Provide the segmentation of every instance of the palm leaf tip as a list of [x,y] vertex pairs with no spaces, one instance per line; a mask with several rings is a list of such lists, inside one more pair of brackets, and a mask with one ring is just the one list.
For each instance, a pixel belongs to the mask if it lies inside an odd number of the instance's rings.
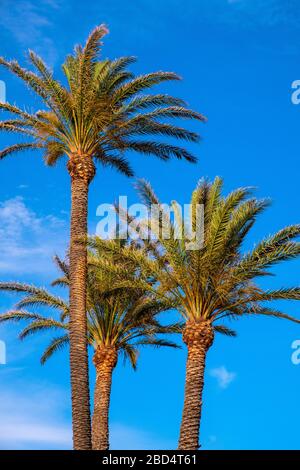
[[40,360],[41,364],[44,365],[49,358],[56,352],[64,348],[69,342],[69,335],[67,334],[62,336],[53,338],[53,339],[49,345],[44,352]]
[[123,174],[128,177],[132,177],[134,176],[134,172],[129,163],[124,157],[120,156],[111,155],[107,155],[106,154],[105,159],[100,159],[101,163],[105,166],[110,166],[117,170],[119,172]]
[[96,33],[103,36],[109,33],[109,29],[107,25],[104,23],[103,23],[99,25],[94,29],[94,32],[98,32]]
[[237,333],[233,330],[223,325],[215,325],[214,328],[214,330],[218,333],[222,334],[226,336],[235,337],[237,336]]
[[[95,27],[91,32],[87,39],[84,47],[82,50],[83,55],[86,55],[89,59],[93,57],[95,52],[98,52],[99,44],[100,40],[107,34],[109,33],[109,31],[108,27],[104,24],[100,24]],[[77,46],[77,47],[79,52],[81,46]]]
[[165,161],[169,160],[172,156],[178,159],[184,159],[192,163],[197,163],[197,158],[185,149],[181,147],[176,146],[162,143],[158,142],[144,141],[137,141],[139,142],[132,141],[128,141],[124,143],[126,149],[135,151],[146,154],[153,155]]

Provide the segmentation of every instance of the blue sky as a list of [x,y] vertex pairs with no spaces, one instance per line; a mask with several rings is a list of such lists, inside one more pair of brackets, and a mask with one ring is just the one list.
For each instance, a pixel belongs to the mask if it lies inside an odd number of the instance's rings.
[[[197,165],[173,161],[167,164],[136,155],[131,157],[137,176],[149,179],[162,200],[167,202],[174,198],[186,204],[199,177],[224,176],[226,192],[240,185],[257,186],[257,195],[272,198],[273,204],[260,219],[248,240],[248,246],[283,226],[299,222],[299,139],[300,107],[291,103],[291,83],[300,78],[300,12],[297,1],[261,0],[165,0],[161,2],[146,0],[126,2],[119,0],[94,2],[51,0],[2,0],[0,7],[0,55],[25,61],[24,52],[29,48],[36,49],[60,75],[60,63],[76,42],[83,42],[94,25],[105,22],[111,31],[104,41],[103,56],[136,55],[139,60],[133,69],[138,73],[160,70],[176,70],[183,78],[183,82],[165,86],[164,90],[186,99],[191,107],[207,115],[209,119],[206,125],[191,124],[191,128],[199,129],[203,137],[202,144],[190,148],[200,157]],[[297,325],[270,319],[244,319],[233,325],[238,331],[237,339],[217,338],[208,356],[201,437],[203,449],[298,449],[300,367],[291,363],[291,343],[300,337],[300,330]],[[62,163],[55,169],[45,168],[39,153],[8,158],[1,163],[0,206],[0,277],[4,280],[24,280],[47,286],[54,273],[50,257],[56,252],[63,253],[66,247],[70,201],[68,176]],[[0,328],[0,339],[7,343],[7,366],[0,365],[0,448],[69,448],[71,444],[68,363],[67,351],[60,354],[43,367],[39,366],[39,357],[47,341],[46,337],[32,338],[22,343],[16,340],[17,329],[7,325]],[[137,373],[119,364],[114,377],[111,412],[112,448],[176,448],[183,398],[185,351],[156,351],[143,349]],[[136,202],[133,181],[100,167],[91,188],[89,226],[92,234],[97,224],[96,209],[101,202],[113,202],[120,194],[129,196],[130,201]],[[36,110],[39,104],[21,83],[0,70],[0,80],[6,81],[7,101]],[[277,277],[267,281],[274,286],[299,284],[299,260],[276,269]],[[12,306],[14,297],[1,295],[1,312]],[[291,303],[286,306],[287,312],[300,316],[297,305]],[[1,148],[11,142],[11,137],[0,135]]]

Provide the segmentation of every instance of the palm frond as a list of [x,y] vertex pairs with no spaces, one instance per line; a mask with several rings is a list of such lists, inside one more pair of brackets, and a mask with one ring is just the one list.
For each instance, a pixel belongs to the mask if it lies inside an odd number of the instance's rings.
[[30,335],[37,333],[41,331],[53,330],[54,329],[64,329],[62,330],[68,329],[68,325],[62,322],[57,321],[51,318],[45,318],[43,319],[39,319],[34,321],[29,325],[23,329],[19,335],[19,338],[23,340],[24,339]]
[[69,342],[69,335],[67,334],[62,336],[53,338],[53,339],[48,346],[41,357],[40,361],[43,366],[49,358],[55,353],[63,349]]
[[222,334],[226,336],[234,337],[236,336],[236,332],[233,330],[223,325],[214,325],[214,331],[218,333]]
[[2,314],[0,314],[0,323],[3,323],[7,321],[13,321],[17,322],[22,321],[42,320],[46,317],[44,317],[36,313],[32,313],[24,310],[10,310]]
[[8,147],[7,147],[1,151],[0,152],[0,160],[4,158],[9,155],[23,151],[30,150],[38,149],[42,148],[42,145],[37,143],[18,143],[20,144],[15,144]]

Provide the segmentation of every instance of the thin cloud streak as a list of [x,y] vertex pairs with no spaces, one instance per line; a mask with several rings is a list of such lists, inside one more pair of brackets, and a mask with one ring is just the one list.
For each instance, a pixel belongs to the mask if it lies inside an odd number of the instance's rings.
[[2,252],[0,263],[0,273],[13,274],[43,273],[53,271],[54,267],[51,262],[51,258],[55,253],[64,254],[67,246],[67,224],[64,219],[58,218],[52,215],[41,217],[30,208],[26,204],[22,197],[16,197],[0,203],[0,244]]
[[[14,387],[4,388],[0,391],[0,449],[12,450],[47,449],[71,449],[72,445],[71,420],[65,414],[70,405],[68,401],[68,390],[59,389],[52,384],[40,383],[30,384],[16,381]],[[155,449],[171,449],[176,444],[146,431],[126,424],[113,422],[111,426],[111,448],[124,450]]]
[[60,7],[60,2],[52,0],[42,0],[38,3],[31,0],[24,0],[16,2],[9,0],[2,0],[0,6],[0,25],[11,34],[16,41],[24,48],[33,48],[38,53],[43,56],[48,64],[53,66],[57,59],[57,53],[51,29],[54,23],[49,19],[49,14],[54,13],[50,10],[56,10]]
[[0,392],[0,449],[8,449],[12,450],[23,449],[68,449],[72,448],[71,425],[65,417],[66,411],[69,405],[66,399],[68,395],[68,391],[61,390],[50,384],[29,384],[16,382],[14,388],[2,388]]

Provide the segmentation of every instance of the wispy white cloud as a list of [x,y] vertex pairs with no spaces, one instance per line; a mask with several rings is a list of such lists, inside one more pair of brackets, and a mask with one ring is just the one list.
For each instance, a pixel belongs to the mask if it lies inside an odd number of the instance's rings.
[[53,24],[50,19],[51,15],[51,10],[57,10],[61,4],[60,0],[42,0],[38,2],[31,0],[21,0],[17,2],[13,2],[10,0],[2,0],[0,3],[0,25],[10,33],[17,42],[25,48],[34,48],[38,53],[42,55],[49,64],[53,65],[56,60],[56,50],[51,32],[51,28]]
[[[6,387],[2,385],[0,391],[0,449],[11,450],[26,449],[68,449],[72,448],[71,423],[69,412],[70,405],[69,401],[68,390],[59,389],[52,384],[46,383],[36,384],[16,381],[14,386]],[[172,449],[177,444],[150,432],[125,424],[113,422],[110,427],[110,437],[111,449],[123,450],[156,449]]]
[[72,444],[71,435],[71,424],[66,417],[65,412],[69,405],[68,400],[68,392],[56,388],[52,385],[47,384],[39,385],[30,385],[23,383],[17,383],[14,388],[4,388],[1,385],[0,398],[0,449],[70,449]]
[[210,375],[216,379],[219,387],[223,389],[227,388],[233,381],[236,377],[236,373],[228,371],[228,369],[224,366],[220,366],[220,367],[212,369],[209,371]]
[[23,197],[17,197],[0,203],[0,243],[1,249],[0,272],[5,273],[44,273],[45,269],[52,269],[51,257],[57,252],[62,255],[66,249],[67,241],[67,233],[65,221],[52,215],[41,217],[26,205]]

